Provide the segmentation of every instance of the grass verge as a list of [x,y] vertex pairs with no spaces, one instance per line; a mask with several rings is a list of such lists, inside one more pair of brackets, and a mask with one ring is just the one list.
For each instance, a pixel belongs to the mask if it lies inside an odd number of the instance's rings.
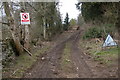
[[88,41],[89,40],[86,40],[82,41],[84,40],[80,40],[80,46],[83,48],[85,53],[91,56],[92,56],[92,58],[96,61],[98,61],[102,64],[108,64],[109,65],[113,63],[117,63],[116,62],[118,59],[118,51],[120,51],[120,48],[116,47],[118,46],[111,47],[104,49],[102,47],[103,41],[97,42],[96,43],[96,39],[92,39]]
[[71,54],[70,56],[71,49],[70,51],[71,44],[70,43],[66,43],[63,53],[61,60],[61,67],[62,71],[66,72],[70,72],[72,69],[71,70],[72,66],[71,67],[72,63],[70,60],[72,60],[70,58]]
[[21,78],[22,77],[24,72],[29,68],[32,66],[39,56],[40,55],[42,54],[50,48],[49,46],[46,46],[42,48],[41,49],[34,53],[33,54],[32,58],[31,56],[30,56],[26,53],[16,58],[14,62],[11,62],[11,65],[7,66],[5,68],[4,67],[2,72],[3,74],[3,78]]

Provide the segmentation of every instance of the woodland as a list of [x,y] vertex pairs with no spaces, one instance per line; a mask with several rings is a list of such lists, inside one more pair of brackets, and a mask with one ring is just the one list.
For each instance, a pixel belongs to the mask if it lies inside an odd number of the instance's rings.
[[[119,47],[120,23],[120,15],[119,17],[120,11],[120,3],[114,2],[79,2],[74,5],[76,5],[76,9],[80,12],[77,19],[69,19],[69,13],[66,13],[66,16],[63,22],[60,11],[60,2],[0,2],[0,19],[0,28],[2,35],[1,34],[0,44],[2,47],[2,64],[4,69],[6,66],[10,66],[8,64],[15,60],[17,60],[20,56],[24,56],[25,54],[29,54],[26,56],[30,56],[33,57],[36,50],[42,49],[48,42],[50,42],[54,41],[54,38],[58,38],[58,36],[66,32],[69,32],[76,25],[78,30],[82,29],[84,30],[81,36],[83,40],[88,40],[98,38],[104,40],[105,40],[108,34],[110,34],[114,39],[118,41],[118,45]],[[20,21],[20,13],[29,13],[30,15],[30,24],[24,25],[22,25]]]

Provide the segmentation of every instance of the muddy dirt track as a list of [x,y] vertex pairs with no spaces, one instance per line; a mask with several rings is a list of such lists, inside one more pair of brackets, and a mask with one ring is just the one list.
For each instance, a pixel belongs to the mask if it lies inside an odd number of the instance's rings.
[[60,75],[63,74],[60,67],[61,67],[60,62],[63,53],[64,47],[65,49],[65,44],[69,42],[71,44],[72,44],[70,48],[71,48],[71,60],[73,64],[74,65],[72,65],[74,69],[73,69],[76,75],[74,76],[73,74],[73,78],[94,78],[105,77],[109,77],[109,72],[103,71],[102,73],[101,68],[96,68],[96,64],[97,65],[89,56],[84,54],[82,51],[82,50],[78,45],[81,34],[81,31],[77,31],[74,33],[69,37],[64,40],[63,40],[59,43],[58,43],[51,49],[47,52],[40,56],[38,60],[31,68],[27,70],[23,77],[26,78],[66,78],[65,75],[63,76]]

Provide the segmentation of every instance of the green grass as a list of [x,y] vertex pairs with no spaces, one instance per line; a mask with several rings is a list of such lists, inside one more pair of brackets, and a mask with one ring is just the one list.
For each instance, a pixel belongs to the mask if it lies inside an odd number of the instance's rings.
[[100,52],[96,53],[96,55],[100,55],[113,54],[118,54],[118,50],[120,50],[120,48],[116,47],[112,47],[114,48],[110,48],[106,50],[104,50]]
[[22,77],[24,72],[34,64],[34,63],[37,59],[40,54],[42,54],[49,49],[49,46],[45,46],[47,47],[42,48],[36,52],[34,53],[33,53],[32,57],[30,56],[26,53],[16,58],[15,61],[12,66],[8,66],[4,68],[3,69],[4,74],[5,73],[10,73],[6,76],[3,75],[3,77],[8,78],[21,78]]
[[63,53],[61,61],[61,67],[64,72],[70,72],[72,70],[70,69],[72,64],[70,60],[72,59],[70,59],[70,55],[71,49],[70,51],[71,44],[70,43],[66,43]]
[[85,53],[89,53],[94,59],[96,61],[102,62],[103,64],[107,64],[115,62],[118,58],[118,51],[120,51],[120,47],[119,49],[117,46],[107,48],[109,47],[107,47],[103,49],[102,47],[103,41],[99,42],[96,43],[94,39],[92,40],[87,41],[89,40],[86,41],[80,41],[80,45],[83,45],[81,47],[83,48]]
[[[99,61],[101,61],[106,64],[113,63],[111,62],[118,58],[118,52],[120,49],[120,48],[116,47],[111,47],[113,48],[106,49],[99,52],[94,55],[97,56],[101,56],[97,59],[97,58],[94,59],[96,59]],[[98,60],[99,58],[100,60]]]

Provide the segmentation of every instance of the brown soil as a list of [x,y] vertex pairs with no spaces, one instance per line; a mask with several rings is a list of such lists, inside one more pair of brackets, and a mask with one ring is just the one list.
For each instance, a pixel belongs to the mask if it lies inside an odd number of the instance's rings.
[[[73,78],[97,78],[104,77],[102,78],[111,77],[116,77],[117,73],[112,74],[112,76],[110,76],[110,73],[114,73],[112,71],[110,72],[111,69],[115,69],[110,67],[109,69],[102,64],[97,64],[99,63],[93,60],[93,59],[89,57],[89,55],[83,53],[82,49],[78,46],[78,44],[82,34],[80,33],[83,31],[79,31],[79,30],[75,32],[72,32],[72,36],[70,32],[67,38],[62,36],[58,36],[57,38],[58,38],[55,43],[52,49],[51,49],[47,52],[40,56],[36,63],[29,69],[25,72],[23,77],[26,78],[62,78],[64,77],[65,79],[67,75],[68,77],[68,75]],[[63,53],[63,51],[65,47],[65,45],[68,41],[69,42],[72,44],[71,47],[71,60],[73,64],[71,65],[73,69],[72,69],[74,73],[70,73],[66,75],[61,69],[60,61]],[[62,74],[64,75],[61,75]]]

